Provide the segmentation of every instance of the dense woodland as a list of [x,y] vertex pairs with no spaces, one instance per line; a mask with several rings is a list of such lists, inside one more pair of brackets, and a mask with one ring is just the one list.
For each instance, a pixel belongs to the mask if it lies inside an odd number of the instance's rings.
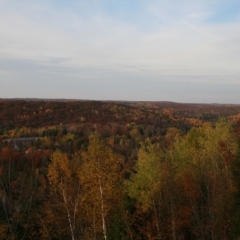
[[[84,240],[152,240],[156,239],[191,240],[197,239],[206,240],[240,240],[240,105],[194,104],[163,102],[135,102],[35,100],[2,100],[0,102],[0,239],[6,240],[29,239],[55,240],[59,239]],[[13,138],[38,137],[35,141],[15,143]],[[5,139],[13,139],[7,143]]]

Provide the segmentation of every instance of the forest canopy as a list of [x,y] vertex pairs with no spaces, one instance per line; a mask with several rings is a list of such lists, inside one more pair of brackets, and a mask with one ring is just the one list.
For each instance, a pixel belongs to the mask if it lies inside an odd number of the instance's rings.
[[240,235],[240,124],[239,119],[240,107],[236,105],[203,105],[148,102],[45,101],[0,100],[0,239],[84,239],[88,240],[137,239],[238,239]]

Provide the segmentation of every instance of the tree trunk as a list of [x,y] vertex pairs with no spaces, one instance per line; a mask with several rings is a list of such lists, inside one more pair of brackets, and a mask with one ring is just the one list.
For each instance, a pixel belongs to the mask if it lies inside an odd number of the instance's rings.
[[152,200],[154,209],[155,216],[156,220],[156,224],[158,236],[158,239],[161,239],[161,235],[159,226],[158,217],[157,210],[156,209],[156,205],[154,200]]
[[[65,193],[65,192],[62,186],[61,186],[62,194],[64,202],[64,203],[67,213],[68,220],[71,233],[71,236],[72,240],[75,240],[74,235],[74,229],[72,223],[70,214],[68,206],[67,199]],[[62,178],[61,180],[61,184],[62,184]]]
[[[105,219],[104,214],[104,210],[103,195],[103,191],[101,181],[100,176],[98,176],[99,180],[99,188],[101,199],[101,207],[102,217],[102,221],[103,231],[104,239],[107,240],[106,227]],[[100,163],[98,158],[98,167],[100,171]]]
[[102,221],[103,229],[104,239],[107,240],[106,229],[105,219],[104,215],[104,211],[103,196],[103,192],[101,184],[101,181],[99,177],[99,187],[101,198],[101,202],[102,216]]

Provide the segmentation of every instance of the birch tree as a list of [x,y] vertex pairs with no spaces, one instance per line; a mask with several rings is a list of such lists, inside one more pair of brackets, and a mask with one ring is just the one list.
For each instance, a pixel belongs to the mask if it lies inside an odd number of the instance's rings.
[[[78,177],[76,173],[77,168],[76,164],[73,159],[70,161],[66,155],[58,151],[54,152],[51,158],[51,162],[48,169],[48,175],[47,175],[49,182],[50,206],[49,204],[50,209],[48,209],[49,213],[48,215],[53,217],[53,219],[49,221],[58,226],[58,230],[59,234],[63,234],[70,235],[72,240],[80,239],[77,233],[79,230],[77,227],[78,221],[80,217],[79,207],[80,199],[80,182]],[[63,224],[67,221],[67,225]]]
[[[84,208],[89,210],[86,214],[91,227],[92,234],[90,239],[97,239],[99,235],[103,236],[105,240],[107,240],[107,229],[111,215],[111,211],[116,205],[119,201],[120,187],[120,165],[122,162],[122,157],[115,153],[102,142],[99,138],[95,136],[91,136],[90,139],[88,150],[82,154],[82,164],[80,169],[79,174],[83,188],[84,194]],[[101,229],[102,234],[100,234],[100,229]]]

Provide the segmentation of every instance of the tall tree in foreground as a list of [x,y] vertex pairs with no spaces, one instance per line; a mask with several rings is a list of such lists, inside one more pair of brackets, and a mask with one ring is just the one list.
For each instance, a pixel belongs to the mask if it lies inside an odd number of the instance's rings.
[[37,195],[37,189],[39,185],[39,170],[35,168],[33,163],[29,166],[24,160],[23,154],[16,152],[8,147],[3,149],[0,153],[0,166],[1,170],[0,175],[0,239],[28,239],[31,234],[34,230],[34,227],[30,219],[32,219],[32,213],[35,206]]
[[179,199],[188,203],[190,215],[192,220],[188,228],[197,239],[231,239],[231,229],[234,194],[235,188],[231,171],[231,165],[236,153],[237,148],[236,139],[232,133],[229,124],[222,120],[214,126],[205,126],[198,129],[192,129],[184,140],[180,140],[175,144],[175,148],[172,152],[172,158],[177,170],[176,182],[182,190]]
[[[154,237],[155,236],[160,240],[162,236],[159,224],[159,211],[160,197],[159,192],[161,185],[161,153],[155,149],[153,145],[148,145],[146,146],[142,146],[138,153],[138,159],[134,169],[135,173],[132,173],[130,179],[125,181],[125,185],[127,193],[131,198],[135,199],[140,208],[142,212],[146,214],[145,217],[149,211],[153,214],[154,218],[153,223],[155,223],[153,228],[147,229],[151,232],[144,232],[144,234]],[[147,226],[142,226],[144,230]]]
[[68,159],[67,155],[58,151],[54,152],[51,158],[51,162],[48,169],[49,191],[49,195],[48,208],[46,208],[46,220],[52,228],[48,231],[52,231],[52,229],[57,228],[57,235],[61,235],[66,237],[71,236],[71,240],[80,239],[76,237],[80,234],[80,209],[79,205],[80,203],[80,182],[77,173],[78,164],[76,161]]
[[112,212],[115,207],[119,204],[121,199],[120,196],[121,191],[120,174],[120,164],[122,164],[122,156],[115,153],[102,142],[98,137],[93,135],[94,136],[90,136],[90,140],[88,150],[82,154],[82,162],[79,174],[83,188],[84,195],[83,202],[84,208],[86,212],[84,214],[87,218],[88,223],[90,227],[88,239],[98,239],[98,236],[103,236],[105,240],[107,240],[108,233],[107,229],[110,223]]
[[[156,151],[153,146],[142,147],[138,153],[138,158],[134,170],[125,185],[129,196],[136,201],[135,207],[137,218],[135,224],[136,233],[144,230],[143,234],[145,238],[150,239],[203,239],[233,239],[232,230],[234,194],[236,188],[231,168],[232,162],[235,157],[237,146],[236,138],[232,132],[229,124],[222,120],[214,126],[204,126],[198,129],[192,129],[185,138],[178,138],[172,149],[167,150],[164,152]],[[153,228],[155,221],[157,227]],[[143,237],[138,234],[138,237]]]

